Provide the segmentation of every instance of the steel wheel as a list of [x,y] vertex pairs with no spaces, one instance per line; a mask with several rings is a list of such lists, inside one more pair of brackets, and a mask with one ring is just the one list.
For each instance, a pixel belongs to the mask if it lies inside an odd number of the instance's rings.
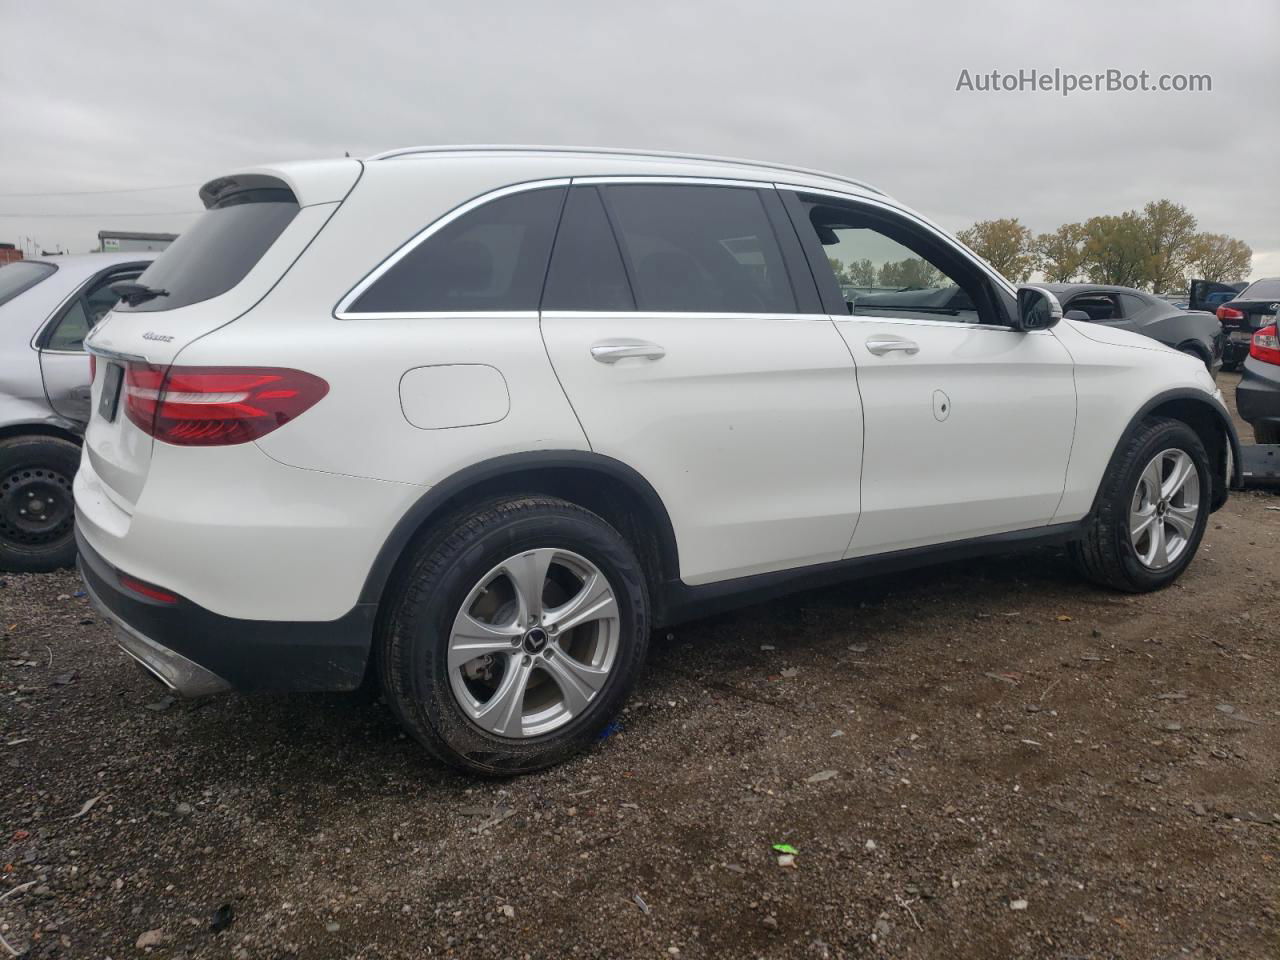
[[0,537],[14,544],[39,547],[54,543],[66,537],[72,528],[74,517],[74,510],[71,479],[56,470],[39,466],[30,466],[13,472],[0,479]]
[[1130,541],[1139,560],[1147,568],[1154,571],[1166,569],[1178,561],[1191,541],[1201,507],[1201,495],[1199,473],[1191,456],[1180,448],[1168,448],[1155,455],[1140,474],[1132,499],[1129,520]]
[[467,716],[482,729],[497,736],[518,739],[540,736],[562,727],[584,711],[607,681],[619,647],[619,610],[614,591],[604,574],[589,560],[565,549],[535,549],[511,557],[491,569],[470,592],[455,617],[448,644],[448,673],[453,694]]

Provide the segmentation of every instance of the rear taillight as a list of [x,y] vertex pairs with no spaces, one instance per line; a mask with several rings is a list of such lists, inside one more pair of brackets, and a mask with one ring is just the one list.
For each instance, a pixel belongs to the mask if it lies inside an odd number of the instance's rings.
[[91,385],[96,378],[96,356],[91,353],[88,355],[89,363],[89,379]]
[[323,379],[301,371],[286,368],[173,366],[167,370],[146,364],[129,363],[124,381],[124,407],[130,420],[158,440],[177,445],[208,446],[237,444],[255,440],[296,418],[328,394],[328,384]]
[[1221,321],[1243,321],[1245,317],[1244,313],[1237,309],[1226,306],[1220,306],[1216,312],[1217,318]]
[[1277,334],[1277,326],[1273,324],[1262,328],[1255,333],[1251,340],[1249,353],[1250,357],[1265,363],[1280,365],[1280,338]]

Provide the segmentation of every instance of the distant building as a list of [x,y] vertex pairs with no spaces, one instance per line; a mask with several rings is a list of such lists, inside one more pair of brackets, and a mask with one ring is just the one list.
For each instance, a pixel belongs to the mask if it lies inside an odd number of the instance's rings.
[[0,266],[19,260],[23,259],[23,252],[17,248],[15,244],[11,243],[0,243]]
[[98,232],[99,244],[98,250],[102,252],[155,251],[163,250],[177,238],[178,234],[166,233],[151,233],[127,231],[115,231],[106,230]]

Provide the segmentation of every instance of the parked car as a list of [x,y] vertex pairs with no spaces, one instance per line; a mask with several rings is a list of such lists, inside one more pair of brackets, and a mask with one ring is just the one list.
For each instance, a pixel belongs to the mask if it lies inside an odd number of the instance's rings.
[[1228,336],[1228,340],[1224,354],[1224,369],[1231,370],[1239,369],[1249,355],[1253,338],[1262,328],[1274,323],[1280,310],[1280,278],[1259,279],[1236,293],[1216,308],[1216,314]]
[[1200,359],[1212,373],[1221,367],[1225,338],[1221,324],[1212,313],[1184,311],[1162,298],[1134,288],[1080,283],[1060,283],[1043,285],[1056,294],[1068,319],[1099,324],[1140,334]]
[[109,289],[112,282],[137,278],[155,254],[90,254],[21,260],[0,267],[0,571],[44,571],[74,563],[72,480],[80,458],[79,443],[88,416],[90,367],[82,339],[118,298]]
[[[421,148],[357,159],[266,166],[212,180],[200,193],[208,211],[160,257],[88,341],[97,361],[92,417],[75,485],[82,578],[129,653],[177,691],[352,689],[371,673],[404,726],[437,757],[473,772],[514,773],[546,766],[591,743],[635,682],[652,628],[810,585],[1032,544],[1067,543],[1084,575],[1120,591],[1158,590],[1182,574],[1238,473],[1238,440],[1205,364],[1104,324],[1065,321],[1051,291],[1014,287],[959,242],[873,188],[853,180],[778,165],[655,153],[533,148]],[[828,256],[914,279],[888,300],[843,298]]]
[[1243,374],[1236,391],[1237,407],[1241,417],[1251,424],[1257,444],[1280,444],[1280,340],[1277,323],[1273,322],[1259,330],[1253,335],[1248,356],[1243,363]]

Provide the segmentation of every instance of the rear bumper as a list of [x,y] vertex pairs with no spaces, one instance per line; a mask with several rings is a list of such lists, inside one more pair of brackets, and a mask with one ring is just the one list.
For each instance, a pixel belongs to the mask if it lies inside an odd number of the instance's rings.
[[120,573],[95,551],[77,529],[80,574],[95,605],[117,627],[117,639],[123,649],[170,688],[189,697],[234,690],[291,692],[352,690],[361,683],[372,638],[375,604],[358,604],[338,620],[315,622],[262,621],[223,617],[179,596],[176,603],[162,603],[136,594],[120,586]]
[[1236,391],[1236,402],[1240,417],[1255,426],[1259,423],[1280,423],[1280,366],[1266,363],[1251,358],[1245,361],[1242,377]]

